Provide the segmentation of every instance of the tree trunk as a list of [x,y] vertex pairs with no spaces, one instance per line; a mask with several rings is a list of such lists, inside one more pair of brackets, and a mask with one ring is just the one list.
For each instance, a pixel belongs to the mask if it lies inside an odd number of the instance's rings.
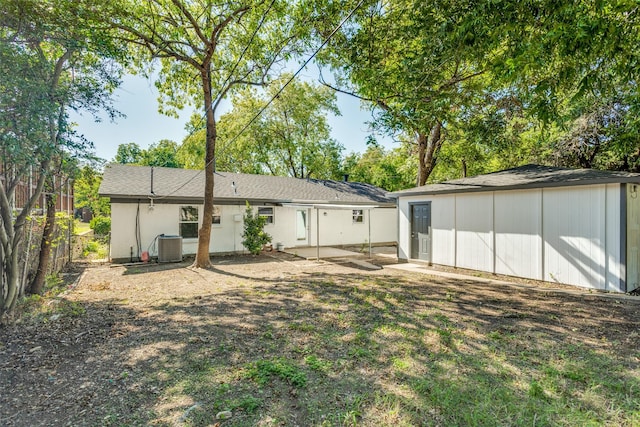
[[465,159],[463,159],[461,160],[462,170],[462,177],[465,178],[467,177],[467,164]]
[[438,154],[444,140],[442,133],[442,123],[438,120],[435,125],[432,127],[428,137],[425,133],[418,132],[418,154],[419,164],[417,185],[420,186],[425,185],[436,164]]
[[205,158],[205,175],[204,204],[202,221],[202,225],[198,233],[198,246],[195,260],[193,266],[197,268],[209,268],[211,264],[209,256],[209,251],[211,232],[211,226],[213,215],[213,201],[215,162],[216,126],[214,112],[212,108],[211,74],[208,66],[201,72],[204,94],[204,106],[206,114],[206,135]]
[[8,268],[6,273],[7,277],[7,295],[3,302],[2,312],[10,315],[14,307],[17,300],[17,294],[19,286],[19,277],[20,275],[18,261],[18,256],[16,252],[17,247],[12,247],[10,253],[6,254],[10,257],[8,260]]
[[46,275],[49,265],[51,250],[51,242],[54,234],[55,224],[55,197],[52,186],[48,189],[51,191],[46,194],[46,217],[45,224],[41,241],[40,250],[38,260],[38,265],[36,274],[27,291],[31,294],[43,294]]
[[[50,159],[46,158],[40,165],[41,172],[38,178],[35,190],[15,219],[11,214],[13,208],[9,202],[11,191],[5,192],[4,186],[0,185],[0,216],[2,220],[0,226],[0,240],[3,246],[1,265],[4,269],[3,273],[6,280],[3,284],[4,288],[0,290],[0,317],[11,314],[19,295],[20,286],[19,251],[24,234],[24,227],[26,218],[41,194],[50,165]],[[6,182],[10,182],[8,172],[5,176]]]

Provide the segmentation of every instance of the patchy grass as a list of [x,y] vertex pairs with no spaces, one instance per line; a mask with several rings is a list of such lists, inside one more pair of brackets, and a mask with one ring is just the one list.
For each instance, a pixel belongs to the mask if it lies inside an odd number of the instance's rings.
[[29,295],[19,299],[17,311],[19,316],[23,316],[28,319],[44,322],[46,323],[52,316],[55,319],[61,316],[72,317],[79,317],[85,313],[84,307],[81,303],[62,298],[61,294],[68,289],[69,284],[68,280],[64,280],[61,274],[57,273],[46,276],[43,295]]
[[[63,422],[75,425],[240,426],[304,425],[308,426],[531,425],[640,425],[640,366],[638,302],[606,300],[587,295],[546,294],[512,288],[431,279],[421,275],[379,273],[370,277],[345,269],[315,269],[306,265],[289,273],[268,270],[264,265],[220,267],[211,271],[149,269],[139,273],[107,278],[108,269],[87,280],[74,301],[85,309],[69,326],[68,334],[75,337],[82,330],[98,331],[88,342],[79,342],[80,360],[97,369],[92,376],[77,372],[78,377],[97,378],[96,386],[68,387],[64,397],[72,402]],[[93,405],[81,413],[73,399],[85,399]],[[74,353],[69,355],[69,374],[77,364]],[[221,411],[232,411],[230,419],[216,419]],[[6,413],[0,412],[0,421],[6,423]]]
[[108,245],[104,239],[92,239],[87,242],[82,251],[82,257],[92,259],[103,259],[107,258],[108,254]]
[[73,233],[77,235],[86,233],[90,231],[91,231],[90,224],[87,222],[83,222],[77,219],[75,221],[74,219]]

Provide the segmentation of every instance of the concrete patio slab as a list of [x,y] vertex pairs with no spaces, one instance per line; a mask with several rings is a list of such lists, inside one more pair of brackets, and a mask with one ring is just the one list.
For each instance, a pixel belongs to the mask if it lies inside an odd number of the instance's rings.
[[[322,259],[335,258],[359,256],[362,255],[361,253],[349,251],[337,248],[331,247],[319,247],[319,258]],[[318,252],[316,247],[305,247],[303,248],[288,248],[284,250],[284,252],[307,259],[318,259]]]

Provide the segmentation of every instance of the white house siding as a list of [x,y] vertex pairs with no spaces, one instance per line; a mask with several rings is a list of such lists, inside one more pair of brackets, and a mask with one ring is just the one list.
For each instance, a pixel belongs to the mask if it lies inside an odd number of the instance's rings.
[[[371,221],[371,243],[386,243],[397,242],[397,210],[393,208],[377,208],[363,212],[365,220],[361,223],[353,223],[353,213],[351,209],[318,209],[319,216],[320,246],[343,245],[363,245],[369,243],[369,221]],[[310,245],[316,245],[316,212],[312,209]]]
[[[198,206],[199,227],[202,217],[203,209],[202,205],[188,204],[170,204],[156,203],[151,211],[148,201],[140,202],[140,223],[141,251],[149,251],[152,256],[157,255],[154,251],[152,243],[159,234],[172,235],[179,235],[179,206]],[[129,259],[133,248],[133,257],[137,259],[136,226],[136,217],[137,203],[112,203],[111,210],[112,227],[111,238],[111,259]],[[238,222],[234,220],[235,215],[242,215],[244,211],[244,206],[221,206],[221,225],[212,224],[212,235],[210,243],[210,252],[231,252],[243,250],[240,235],[242,231],[242,221]],[[197,247],[197,238],[183,239],[183,254],[195,254]]]
[[542,190],[532,190],[528,191],[513,191],[495,192],[495,243],[496,247],[495,262],[495,273],[537,279],[542,280],[542,269],[541,250],[542,240],[541,229],[542,223],[541,218]]
[[[149,251],[152,256],[158,255],[153,250],[152,242],[159,234],[172,235],[179,235],[179,208],[186,205],[197,206],[200,227],[204,206],[195,204],[170,204],[156,203],[151,211],[147,200],[140,204],[139,216],[141,243],[140,251]],[[320,209],[320,245],[364,244],[368,242],[369,216],[365,210],[365,222],[361,224],[353,224],[351,210],[327,210],[327,217],[323,216]],[[112,222],[111,259],[122,260],[129,259],[133,249],[133,257],[138,258],[136,238],[136,219],[137,203],[112,203],[111,214]],[[220,253],[239,252],[243,250],[242,241],[243,224],[242,219],[246,206],[230,205],[221,205],[221,225],[212,224],[212,232],[210,246],[210,253]],[[265,231],[271,235],[274,243],[281,243],[286,247],[302,246],[311,244],[315,245],[316,233],[316,219],[313,208],[308,210],[307,226],[309,239],[305,241],[298,240],[296,232],[296,209],[276,206],[274,210],[274,223],[265,225]],[[395,242],[397,234],[396,208],[379,208],[371,211],[371,243],[380,243]],[[195,254],[197,249],[197,238],[183,239],[183,255]]]
[[[621,213],[620,184],[609,184],[523,190],[400,197],[398,204],[399,220],[398,250],[400,259],[410,259],[410,203],[431,201],[432,221],[432,259],[434,263],[548,281],[552,281],[603,290],[622,291],[620,283],[625,271],[621,248]],[[455,234],[454,257],[452,257],[452,234]]]
[[455,214],[457,234],[456,238],[457,258],[456,262],[458,267],[484,271],[493,271],[493,193],[474,193],[456,198],[456,210]]

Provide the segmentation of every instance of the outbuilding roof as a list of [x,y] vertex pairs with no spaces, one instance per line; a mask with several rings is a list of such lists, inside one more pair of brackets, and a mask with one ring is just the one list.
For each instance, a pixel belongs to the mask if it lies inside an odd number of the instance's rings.
[[[216,172],[214,176],[214,198],[217,203],[245,203],[243,201],[271,203],[314,203],[380,205],[395,206],[395,201],[387,196],[387,192],[378,187],[363,183],[327,180],[303,179],[287,177],[221,172]],[[152,198],[157,201],[196,200],[204,200],[205,171],[173,168],[110,164],[105,167],[102,183],[98,195],[115,199],[147,199]]]
[[569,169],[530,164],[527,165],[492,173],[437,183],[389,193],[391,197],[458,193],[469,192],[497,191],[540,188],[616,183],[640,183],[640,174],[627,172],[605,171],[590,169]]

